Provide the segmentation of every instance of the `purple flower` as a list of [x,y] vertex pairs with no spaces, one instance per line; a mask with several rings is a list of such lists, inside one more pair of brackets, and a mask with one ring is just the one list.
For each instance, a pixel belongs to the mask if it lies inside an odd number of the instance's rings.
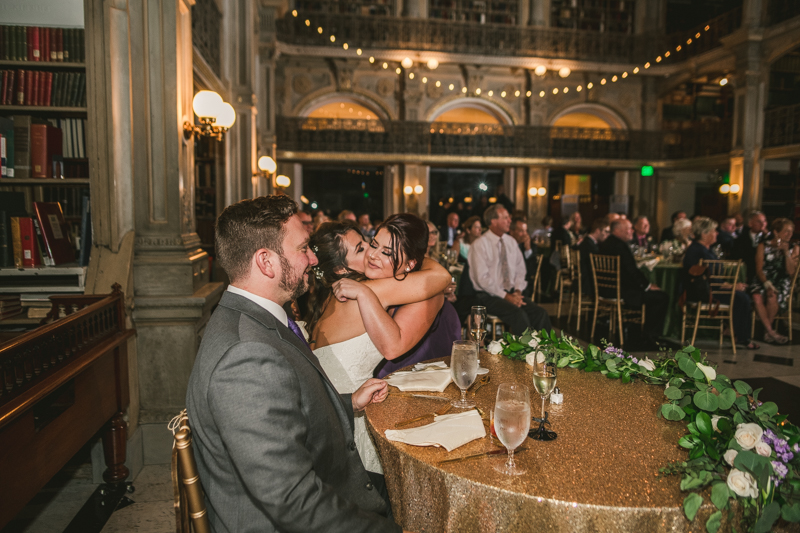
[[636,357],[632,357],[631,360],[634,362],[632,363],[637,363],[638,365],[638,359]]
[[792,448],[795,453],[800,453],[800,444],[796,443],[797,444],[794,444],[793,448]]
[[788,473],[788,469],[786,465],[778,461],[771,461],[772,465],[775,472],[777,476],[781,479],[785,478]]

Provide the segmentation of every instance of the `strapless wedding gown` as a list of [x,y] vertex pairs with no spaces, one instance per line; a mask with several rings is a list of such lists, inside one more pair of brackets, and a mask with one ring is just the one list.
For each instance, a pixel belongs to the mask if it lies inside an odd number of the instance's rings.
[[[384,359],[367,334],[363,335],[338,343],[319,348],[313,351],[319,360],[321,365],[338,392],[343,394],[352,393],[373,375],[374,368]],[[366,470],[382,474],[383,472],[378,455],[368,433],[363,411],[355,414],[354,437],[359,454]]]

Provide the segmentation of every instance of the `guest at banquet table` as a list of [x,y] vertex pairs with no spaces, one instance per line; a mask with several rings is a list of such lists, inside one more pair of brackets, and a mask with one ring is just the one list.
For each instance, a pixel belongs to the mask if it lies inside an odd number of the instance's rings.
[[464,232],[459,240],[460,244],[459,248],[460,250],[459,261],[464,262],[466,261],[471,244],[481,236],[483,232],[483,228],[481,222],[480,217],[476,216],[470,216],[465,222],[462,227]]
[[576,211],[571,214],[567,222],[559,228],[554,229],[551,239],[551,246],[553,250],[555,250],[556,242],[561,242],[567,246],[572,247],[578,244],[580,237],[581,229],[581,217],[580,213]]
[[434,256],[432,255],[435,251],[437,247],[439,242],[438,238],[439,236],[439,232],[435,225],[431,221],[427,221],[428,231],[427,249],[425,253],[425,257],[431,258],[435,260]]
[[552,224],[553,218],[548,215],[541,220],[542,228],[535,230],[532,235],[532,238],[537,245],[542,245],[547,247],[551,246],[549,242],[553,229]]
[[609,227],[605,217],[594,221],[591,227],[591,231],[581,242],[579,246],[580,254],[580,262],[582,289],[585,295],[594,295],[593,271],[592,271],[590,254],[599,254],[599,244],[603,242],[607,237],[609,233]]
[[316,231],[320,225],[330,220],[324,211],[320,210],[314,215],[313,220],[313,230]]
[[735,228],[733,232],[734,238],[738,237],[742,231],[744,226],[744,222],[745,218],[743,213],[738,212],[734,214],[735,224]]
[[[646,307],[645,314],[644,334],[651,340],[655,340],[662,330],[666,314],[669,297],[654,284],[650,283],[644,273],[637,267],[635,259],[628,244],[633,236],[633,228],[631,222],[626,219],[618,219],[610,224],[610,234],[599,246],[600,255],[620,256],[620,293],[626,308],[639,309],[643,303]],[[604,294],[601,289],[601,296],[608,297],[616,297],[611,292]]]
[[516,240],[525,261],[526,275],[526,280],[528,280],[528,286],[523,292],[524,296],[531,297],[533,289],[533,278],[536,272],[536,264],[537,252],[536,248],[531,245],[531,238],[528,232],[527,222],[521,218],[513,218],[511,224],[509,234]]
[[[451,275],[436,262],[423,257],[427,248],[428,230],[425,222],[410,213],[389,216],[366,249],[359,232],[341,224],[325,225],[311,237],[310,244],[321,262],[314,268],[314,296],[309,317],[310,343],[323,368],[339,392],[344,393],[354,390],[373,376],[374,369],[385,359],[397,359],[416,347],[432,326],[443,305],[443,291],[451,281]],[[382,470],[378,456],[370,440],[363,417],[356,419],[356,444],[367,471],[380,474]],[[419,356],[440,357],[442,352],[423,353]],[[433,335],[447,335],[446,327],[441,327]],[[388,307],[398,305],[398,309],[387,312]],[[382,487],[380,477],[372,481]],[[456,318],[459,338],[461,328]]]
[[[693,224],[692,228],[694,237],[692,244],[688,247],[683,259],[682,284],[685,288],[689,277],[689,269],[699,263],[701,259],[708,260],[714,260],[718,259],[716,255],[710,248],[717,240],[717,223],[709,218],[700,216]],[[733,320],[734,334],[737,344],[744,345],[748,349],[753,350],[761,347],[752,341],[750,337],[751,325],[751,300],[746,291],[748,286],[743,283],[737,283],[733,307]],[[723,304],[730,304],[730,298],[726,295],[717,295],[717,299]],[[728,336],[730,332],[726,330],[724,336]]]
[[734,217],[730,217],[723,219],[719,227],[717,240],[714,245],[718,245],[723,257],[730,257],[731,253],[732,253],[735,240],[734,234],[736,221]]
[[383,380],[368,380],[350,394],[339,396],[326,375],[322,372],[296,324],[281,309],[282,304],[306,291],[309,269],[318,263],[308,244],[308,236],[296,214],[297,206],[289,197],[282,195],[243,200],[226,208],[218,218],[215,231],[217,258],[232,282],[208,322],[188,384],[186,406],[191,421],[195,459],[203,485],[212,532],[262,531],[348,532],[355,531],[401,531],[387,516],[391,509],[375,490],[359,458],[353,451],[353,417],[370,403],[381,402],[389,391]]
[[741,259],[746,267],[747,281],[748,285],[754,282],[756,270],[756,249],[763,236],[763,232],[767,229],[767,221],[765,215],[759,211],[753,210],[748,217],[748,228],[742,231],[734,242],[733,249],[731,255],[731,259]]
[[526,329],[531,327],[537,330],[545,329],[550,330],[551,324],[547,312],[522,294],[528,285],[524,258],[516,241],[507,234],[510,228],[511,221],[508,211],[500,205],[494,204],[484,212],[484,221],[489,229],[471,245],[468,256],[469,276],[476,292],[475,299],[478,305],[485,306],[488,314],[496,315],[507,325],[513,334],[520,335]]
[[359,228],[361,232],[365,239],[370,240],[374,237],[375,233],[375,228],[370,220],[370,215],[366,213],[362,213],[358,218],[358,222]]
[[675,212],[671,216],[671,224],[662,231],[660,242],[670,241],[675,239],[675,235],[673,232],[673,226],[676,220],[680,219],[684,219],[688,216],[685,211],[680,210]]
[[791,287],[791,278],[798,267],[798,261],[800,257],[800,248],[796,243],[792,247],[790,242],[794,233],[795,225],[791,220],[784,218],[778,218],[772,222],[771,232],[763,241],[758,244],[755,261],[755,278],[750,288],[757,313],[765,329],[764,341],[772,343],[786,344],[788,339],[774,330],[772,325],[778,312],[786,313],[788,308],[788,300]]
[[441,228],[439,233],[440,235],[440,239],[446,241],[448,248],[452,248],[455,241],[460,234],[461,231],[459,227],[459,217],[458,213],[452,212],[448,214],[446,225]]
[[678,244],[682,248],[683,252],[692,242],[692,222],[687,218],[682,218],[675,221],[673,225],[673,234],[675,235],[674,242]]
[[640,215],[635,218],[633,223],[634,231],[634,236],[630,243],[630,244],[645,248],[649,251],[653,243],[653,238],[649,235],[650,227],[649,219],[644,215]]
[[354,222],[357,222],[356,216],[354,212],[350,210],[346,209],[338,213],[337,219],[339,222],[343,222],[347,220]]

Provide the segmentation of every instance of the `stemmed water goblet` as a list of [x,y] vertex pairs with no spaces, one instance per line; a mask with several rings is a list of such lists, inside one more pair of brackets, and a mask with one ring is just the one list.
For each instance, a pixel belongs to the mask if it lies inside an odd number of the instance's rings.
[[478,364],[478,346],[474,341],[468,340],[459,340],[453,342],[450,368],[453,381],[461,391],[461,398],[451,402],[454,407],[465,409],[470,409],[475,407],[475,402],[471,400],[466,400],[466,390],[474,383],[477,376]]
[[504,464],[498,464],[493,467],[498,471],[507,475],[519,475],[526,474],[525,470],[516,465],[514,458],[514,451],[525,439],[529,432],[531,420],[531,407],[529,395],[529,390],[526,386],[509,383],[504,383],[499,386],[497,394],[493,417],[495,433],[508,452],[508,458]]
[[534,388],[541,397],[542,401],[541,418],[533,418],[540,423],[538,430],[532,431],[530,437],[536,440],[547,441],[554,440],[558,435],[554,432],[546,429],[545,425],[550,423],[547,419],[547,414],[545,411],[545,403],[547,398],[551,393],[555,387],[557,379],[557,366],[553,357],[555,354],[550,350],[544,354],[544,358],[541,362],[537,360],[534,364],[533,377]]
[[479,347],[483,345],[483,340],[486,334],[486,323],[487,317],[486,308],[483,306],[472,306],[470,313],[470,327],[469,332],[472,339],[477,343]]

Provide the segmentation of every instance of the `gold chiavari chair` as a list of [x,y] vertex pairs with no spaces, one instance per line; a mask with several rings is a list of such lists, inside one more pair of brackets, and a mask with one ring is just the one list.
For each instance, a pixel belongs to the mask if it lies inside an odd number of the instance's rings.
[[[774,321],[783,320],[788,320],[788,337],[790,344],[792,340],[792,324],[793,296],[797,287],[798,272],[800,274],[800,267],[795,269],[795,272],[791,279],[791,285],[788,300],[788,311],[786,316],[778,314],[774,319]],[[755,327],[757,316],[758,315],[754,307],[752,311],[751,328],[751,339],[755,333]]]
[[589,295],[583,294],[583,290],[580,253],[578,249],[569,251],[572,255],[570,262],[570,266],[572,281],[572,292],[570,296],[570,305],[568,313],[568,320],[570,319],[574,300],[577,299],[577,306],[576,310],[577,318],[577,325],[576,330],[579,331],[580,329],[581,318],[583,313],[589,313],[593,307],[593,302],[589,299]]
[[532,283],[531,300],[533,302],[535,302],[535,298],[537,293],[539,289],[540,281],[540,273],[543,260],[543,255],[539,254],[536,258],[536,267],[534,273],[529,280],[529,283]]
[[193,453],[191,431],[187,413],[185,409],[169,424],[174,434],[174,444],[172,454],[172,480],[174,496],[174,504],[176,516],[176,533],[210,533],[210,527],[208,519],[204,495]]
[[[734,356],[736,352],[736,347],[733,324],[733,306],[736,287],[742,262],[727,260],[709,260],[701,259],[700,264],[709,267],[709,283],[712,298],[718,302],[685,302],[682,309],[682,326],[681,343],[684,344],[687,325],[693,331],[691,345],[694,345],[698,329],[719,329],[719,343],[722,347],[725,324],[729,327]],[[725,304],[719,303],[718,297],[726,295],[730,298],[729,303]],[[700,325],[701,320],[719,322],[715,325]]]
[[557,241],[556,246],[556,253],[558,253],[561,267],[557,273],[556,278],[556,283],[555,287],[559,294],[558,298],[557,315],[560,319],[561,314],[564,289],[569,289],[572,283],[570,263],[571,257],[569,246]]
[[[610,319],[610,329],[612,336],[615,329],[615,322],[618,322],[619,330],[620,346],[624,346],[624,337],[623,328],[624,322],[638,323],[643,328],[645,320],[645,306],[641,305],[641,310],[628,309],[622,308],[625,302],[621,297],[619,256],[613,256],[590,254],[595,292],[594,297],[594,316],[590,340],[594,338],[597,319],[600,313],[608,314]],[[606,298],[600,293],[614,295]]]

